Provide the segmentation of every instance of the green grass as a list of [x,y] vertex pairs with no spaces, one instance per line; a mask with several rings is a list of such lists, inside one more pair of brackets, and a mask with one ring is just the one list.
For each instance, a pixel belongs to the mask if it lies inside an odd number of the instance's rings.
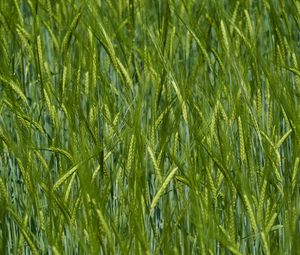
[[80,0],[12,0],[0,2],[0,254],[281,254],[299,254],[300,214],[299,160],[300,154],[300,2],[296,0],[233,1],[229,0],[180,1],[176,0],[155,1],[147,0],[112,1]]

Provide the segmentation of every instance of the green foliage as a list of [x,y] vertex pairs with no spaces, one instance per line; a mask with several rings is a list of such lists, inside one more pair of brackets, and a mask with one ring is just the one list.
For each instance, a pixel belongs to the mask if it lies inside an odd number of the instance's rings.
[[300,189],[299,161],[300,149],[300,58],[300,2],[296,0],[231,1],[227,0],[182,1],[174,0],[157,1],[145,0],[114,1],[78,0],[13,0],[0,3],[0,254],[295,254],[299,253]]

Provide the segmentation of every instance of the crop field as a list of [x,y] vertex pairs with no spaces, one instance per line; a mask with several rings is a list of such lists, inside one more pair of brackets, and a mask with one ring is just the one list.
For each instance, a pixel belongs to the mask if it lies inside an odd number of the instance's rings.
[[0,255],[10,255],[143,254],[209,254],[300,255],[300,0],[294,0],[39,0],[0,0]]

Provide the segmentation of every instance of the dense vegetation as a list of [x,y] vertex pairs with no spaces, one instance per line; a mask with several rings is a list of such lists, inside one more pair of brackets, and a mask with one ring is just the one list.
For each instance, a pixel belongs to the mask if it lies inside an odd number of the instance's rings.
[[300,249],[300,189],[299,184],[300,136],[300,5],[299,0],[249,0],[245,1],[191,0],[127,0],[8,0],[0,3],[0,254],[297,254]]

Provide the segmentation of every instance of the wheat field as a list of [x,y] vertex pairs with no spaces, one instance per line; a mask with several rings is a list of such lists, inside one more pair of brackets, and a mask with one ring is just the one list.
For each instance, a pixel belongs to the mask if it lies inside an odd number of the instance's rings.
[[300,179],[299,175],[300,143],[300,0],[244,0],[202,0],[10,0],[0,2],[0,254],[211,254],[272,254],[297,255],[300,250]]

